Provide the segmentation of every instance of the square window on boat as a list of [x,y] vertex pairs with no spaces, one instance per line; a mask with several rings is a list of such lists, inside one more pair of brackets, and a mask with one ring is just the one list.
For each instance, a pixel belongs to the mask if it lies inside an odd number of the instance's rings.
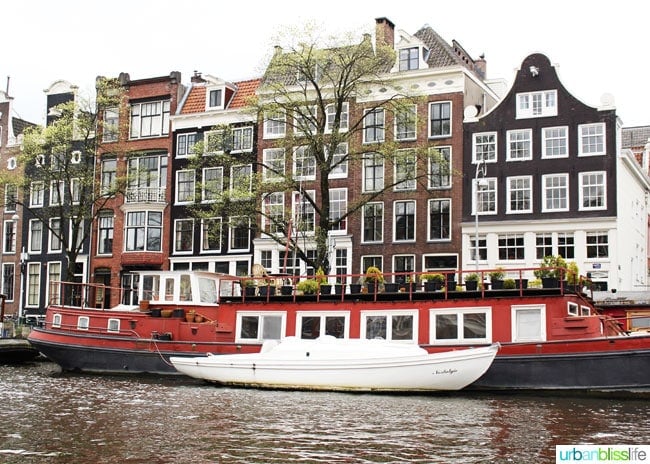
[[545,306],[533,306],[523,305],[521,306],[512,306],[512,341],[543,341],[546,339]]
[[52,323],[52,327],[56,327],[57,328],[61,327],[61,322],[62,318],[61,314],[54,314],[53,316]]
[[89,318],[86,316],[81,316],[78,318],[77,329],[80,330],[88,330],[89,326]]
[[108,324],[107,328],[108,332],[119,332],[120,328],[120,320],[118,319],[112,318],[108,320]]
[[430,337],[431,343],[445,344],[446,343],[471,343],[482,342],[489,343],[491,340],[491,311],[487,308],[461,308],[452,310],[431,310],[430,315]]
[[279,340],[283,337],[285,323],[285,314],[243,314],[239,313],[237,323],[237,333],[239,341],[250,341]]
[[587,306],[581,306],[581,310],[580,314],[583,316],[589,316],[590,314],[590,308]]
[[577,316],[579,313],[579,307],[576,303],[568,302],[568,314],[572,316]]
[[391,341],[400,341],[415,342],[416,327],[417,321],[415,312],[408,311],[399,313],[365,314],[362,317],[362,324],[361,333],[364,334],[366,339],[383,339]]
[[335,314],[309,312],[309,313],[299,312],[296,317],[297,323],[297,328],[296,333],[303,339],[315,339],[322,335],[329,335],[338,338],[347,338],[349,330],[348,327],[349,313],[341,314],[340,312]]

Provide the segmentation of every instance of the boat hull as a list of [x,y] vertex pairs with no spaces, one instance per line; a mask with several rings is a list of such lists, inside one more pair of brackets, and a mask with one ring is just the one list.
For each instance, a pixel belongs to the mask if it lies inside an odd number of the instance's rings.
[[[271,352],[258,354],[222,355],[194,358],[171,357],[171,362],[179,371],[187,375],[223,385],[294,390],[363,391],[441,391],[460,390],[477,379],[489,368],[498,350],[498,343],[487,347],[456,350],[442,353],[430,354],[423,350],[413,355],[372,353],[366,354],[355,352],[355,342],[373,342],[356,340],[337,340],[348,353],[341,351],[319,355],[316,350],[318,342],[313,340],[307,343],[303,340],[297,352],[288,356]],[[376,347],[381,351],[381,344],[377,342]]]
[[24,339],[0,339],[0,364],[14,364],[32,361],[36,359],[39,355],[39,351],[26,340]]

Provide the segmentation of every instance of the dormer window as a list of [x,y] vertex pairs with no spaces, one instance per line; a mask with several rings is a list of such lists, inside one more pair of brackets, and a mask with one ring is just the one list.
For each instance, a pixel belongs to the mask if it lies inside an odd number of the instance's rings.
[[419,47],[412,47],[399,50],[399,71],[415,70],[419,68]]
[[223,108],[223,88],[217,89],[208,89],[206,97],[207,97],[207,109],[216,109]]

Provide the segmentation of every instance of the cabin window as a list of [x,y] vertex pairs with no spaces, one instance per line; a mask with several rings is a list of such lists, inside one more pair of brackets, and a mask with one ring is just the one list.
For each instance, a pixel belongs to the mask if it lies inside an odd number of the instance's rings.
[[441,344],[472,343],[483,342],[487,343],[491,342],[491,312],[489,308],[461,308],[457,309],[430,310],[430,339],[431,343]]
[[198,278],[200,302],[205,303],[216,303],[218,295],[217,288],[217,281],[213,279],[205,278]]
[[61,327],[61,322],[62,318],[61,314],[57,314],[59,313],[53,315],[52,323],[52,327],[59,328]]
[[81,316],[78,318],[77,329],[80,330],[88,330],[89,326],[89,318],[86,316]]
[[632,312],[628,313],[629,330],[634,331],[641,331],[650,329],[650,314],[644,310],[640,312]]
[[580,314],[583,316],[589,316],[591,313],[590,308],[587,306],[581,306],[581,309]]
[[579,312],[579,306],[575,303],[569,302],[568,305],[568,315],[573,316],[578,316]]
[[539,341],[546,341],[545,305],[522,305],[520,306],[512,306],[512,342]]
[[261,342],[265,340],[281,340],[285,331],[286,323],[285,319],[286,313],[265,313],[261,314],[249,313],[239,313],[237,317],[237,328],[236,330],[238,342],[247,341],[254,341]]
[[307,313],[297,313],[297,324],[296,333],[303,339],[315,339],[322,335],[330,335],[336,338],[347,338],[349,334],[349,313],[344,313],[339,312],[333,313],[318,313],[311,312]]
[[417,326],[417,311],[401,311],[387,312],[383,311],[381,312],[363,312],[361,320],[361,334],[367,339],[382,339],[392,341],[416,342]]
[[107,329],[107,331],[113,333],[118,333],[120,330],[120,320],[118,319],[112,318],[108,320]]

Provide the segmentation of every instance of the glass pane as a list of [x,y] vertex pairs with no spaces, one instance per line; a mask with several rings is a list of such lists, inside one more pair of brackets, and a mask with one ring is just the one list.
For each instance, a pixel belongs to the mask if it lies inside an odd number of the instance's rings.
[[243,316],[241,319],[241,330],[240,337],[247,339],[258,339],[258,330],[259,316]]
[[463,336],[465,339],[472,338],[486,338],[486,313],[468,313],[463,315]]
[[302,317],[301,328],[301,333],[300,335],[302,339],[313,339],[317,338],[320,334],[320,317],[315,317]]
[[518,310],[516,314],[517,340],[534,340],[541,339],[541,315],[539,310],[535,309],[528,310]]
[[436,339],[458,339],[458,316],[454,314],[447,315],[436,315]]
[[407,315],[399,315],[397,316],[392,316],[392,340],[413,340],[413,316]]
[[386,327],[387,321],[386,316],[366,316],[366,339],[386,339],[387,331]]
[[263,331],[262,336],[263,340],[273,339],[277,340],[281,339],[281,324],[282,320],[281,316],[263,316]]
[[325,317],[326,325],[326,335],[330,335],[339,338],[344,338],[345,326],[345,318],[340,316],[334,317]]

